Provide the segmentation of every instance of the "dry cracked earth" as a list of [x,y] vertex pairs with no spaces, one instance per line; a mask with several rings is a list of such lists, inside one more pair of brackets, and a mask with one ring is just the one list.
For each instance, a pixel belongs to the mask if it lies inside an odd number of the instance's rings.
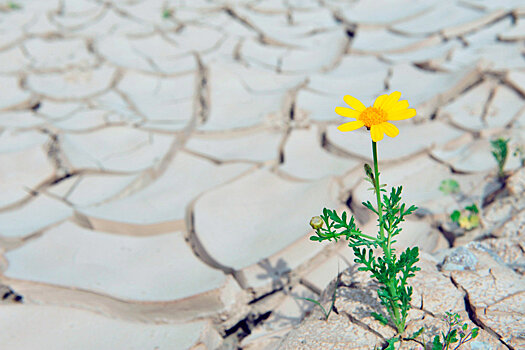
[[[418,112],[416,118],[398,123],[400,136],[379,142],[383,183],[404,186],[404,200],[420,208],[406,223],[398,246],[419,245],[424,252],[421,264],[425,266],[416,284],[414,320],[434,319],[438,325],[447,300],[472,323],[482,328],[482,337],[471,349],[521,349],[525,348],[524,299],[524,177],[519,153],[509,155],[507,185],[495,180],[497,164],[491,157],[490,139],[508,137],[511,152],[525,144],[525,8],[522,0],[402,0],[396,1],[258,0],[119,0],[1,0],[0,11],[0,239],[3,303],[0,307],[0,340],[3,349],[308,349],[308,320],[315,323],[318,311],[296,297],[318,297],[337,273],[352,265],[352,255],[344,243],[322,245],[310,242],[308,220],[326,207],[343,209],[355,215],[364,229],[374,231],[375,223],[359,204],[371,196],[363,179],[362,164],[371,159],[370,139],[365,130],[341,134],[336,128],[343,120],[332,111],[348,93],[370,104],[380,94],[399,90]],[[372,328],[370,321],[339,313],[334,319],[347,348],[372,348],[374,343],[382,344],[392,331]],[[470,203],[479,203],[482,227],[463,233],[447,221],[449,213]],[[459,182],[462,195],[448,197],[439,191],[440,182],[450,177]],[[338,302],[362,290],[349,282]],[[327,341],[318,348],[339,348]]]

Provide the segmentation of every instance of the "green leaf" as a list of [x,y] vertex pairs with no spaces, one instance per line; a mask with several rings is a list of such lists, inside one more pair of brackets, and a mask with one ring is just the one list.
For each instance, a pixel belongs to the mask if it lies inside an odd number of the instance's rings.
[[442,350],[443,346],[443,345],[440,341],[440,339],[438,335],[436,335],[433,340],[432,346],[432,350]]
[[439,189],[442,192],[446,195],[454,194],[459,193],[460,189],[459,183],[456,180],[452,179],[446,179],[441,182]]
[[378,321],[384,325],[387,325],[388,323],[388,319],[387,321],[386,317],[381,314],[373,312],[370,314]]
[[473,203],[472,205],[468,206],[465,207],[465,209],[476,214],[480,213],[479,212],[478,207]]
[[448,336],[448,343],[450,344],[458,342],[457,335],[457,330],[455,329],[453,329]]
[[311,302],[320,307],[325,317],[325,319],[328,319],[329,314],[325,309],[320,303],[319,301],[310,298],[302,297],[297,297],[294,299],[300,299],[305,300]]
[[461,213],[457,210],[456,210],[450,215],[451,221],[456,223],[459,222],[459,217],[460,219]]
[[311,236],[308,238],[312,241],[320,241],[321,238],[317,236]]
[[475,328],[473,328],[471,332],[472,335],[471,336],[472,340],[473,339],[477,337],[479,332],[479,328],[477,327]]
[[466,331],[468,327],[467,323],[464,323],[462,327],[462,330],[465,331]]
[[387,340],[388,344],[388,346],[384,349],[387,350],[395,350],[395,345],[394,347],[395,342],[398,342],[399,340],[399,338],[395,337],[397,338],[392,338]]
[[424,327],[421,327],[418,331],[414,332],[410,338],[408,339],[415,339],[421,335],[425,329]]

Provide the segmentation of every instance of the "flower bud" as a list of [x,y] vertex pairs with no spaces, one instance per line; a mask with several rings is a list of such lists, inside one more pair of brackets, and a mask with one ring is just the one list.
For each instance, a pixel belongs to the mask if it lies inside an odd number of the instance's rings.
[[365,163],[364,165],[364,169],[367,177],[371,179],[372,180],[374,180],[374,175],[371,166],[369,164]]
[[314,229],[319,229],[323,227],[323,222],[322,218],[318,216],[315,216],[311,218],[310,222],[310,226]]

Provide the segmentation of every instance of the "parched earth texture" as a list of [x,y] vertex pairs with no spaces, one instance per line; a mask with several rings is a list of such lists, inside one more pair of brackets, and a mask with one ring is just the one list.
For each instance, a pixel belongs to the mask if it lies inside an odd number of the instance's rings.
[[[349,301],[334,318],[345,340],[367,339],[362,348],[382,344],[392,330],[380,330],[355,310],[376,304],[354,296],[368,289],[352,271],[354,258],[344,242],[321,244],[309,241],[309,219],[328,206],[354,215],[363,229],[373,233],[376,223],[359,203],[372,198],[362,174],[363,163],[371,161],[370,137],[365,130],[342,134],[335,128],[345,120],[334,113],[334,106],[344,106],[343,95],[350,94],[370,105],[378,95],[399,90],[417,111],[417,117],[399,122],[400,136],[379,142],[381,181],[393,186],[403,185],[405,201],[420,208],[404,224],[397,247],[418,245],[422,251],[419,298],[415,298],[414,320],[438,319],[445,310],[438,293],[425,297],[423,277],[434,281],[451,302],[448,306],[482,328],[482,337],[471,349],[524,349],[525,329],[523,325],[524,221],[522,157],[518,147],[525,145],[525,6],[522,0],[407,0],[344,1],[328,0],[179,0],[7,0],[0,1],[0,273],[0,342],[2,349],[240,349],[308,348],[308,332],[300,334],[319,311],[298,296],[317,298],[341,270],[349,281],[337,302]],[[449,223],[450,212],[476,202],[481,210],[481,227],[466,233]],[[506,187],[496,180],[497,166],[491,154],[490,141],[497,137],[510,138]],[[442,180],[452,178],[460,184],[461,194],[445,195],[438,190]]]

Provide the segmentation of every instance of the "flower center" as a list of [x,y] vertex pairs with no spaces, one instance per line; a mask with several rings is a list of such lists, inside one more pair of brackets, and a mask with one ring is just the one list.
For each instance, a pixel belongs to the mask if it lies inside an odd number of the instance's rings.
[[374,125],[380,124],[387,121],[387,114],[384,110],[373,107],[367,107],[359,116],[359,120],[360,120],[364,123],[366,127],[370,128],[373,124]]

